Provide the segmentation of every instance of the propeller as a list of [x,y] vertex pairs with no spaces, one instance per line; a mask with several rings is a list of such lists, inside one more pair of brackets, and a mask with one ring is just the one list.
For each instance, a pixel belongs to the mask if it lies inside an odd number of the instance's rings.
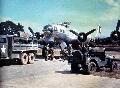
[[34,35],[34,33],[32,29],[33,28],[28,27],[29,31],[33,34],[31,35]]
[[77,36],[78,36],[80,35],[76,32],[72,30],[68,30]]
[[71,32],[77,36],[78,36],[78,40],[81,42],[85,42],[87,40],[87,36],[94,32],[95,31],[97,30],[95,29],[94,29],[90,30],[90,31],[86,33],[82,32],[78,33],[72,30],[68,30]]

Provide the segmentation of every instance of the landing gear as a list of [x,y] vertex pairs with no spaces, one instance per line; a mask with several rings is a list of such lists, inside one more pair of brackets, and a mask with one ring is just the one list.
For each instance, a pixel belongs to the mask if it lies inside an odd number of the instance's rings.
[[44,56],[45,61],[49,60],[53,60],[54,57],[54,53],[53,49],[49,49],[49,51],[47,48],[43,48],[42,53],[43,58]]
[[48,52],[48,58],[49,60],[53,60],[54,56],[54,52],[53,49],[49,49]]
[[47,47],[45,45],[42,50],[42,55],[46,62],[48,59],[48,54]]

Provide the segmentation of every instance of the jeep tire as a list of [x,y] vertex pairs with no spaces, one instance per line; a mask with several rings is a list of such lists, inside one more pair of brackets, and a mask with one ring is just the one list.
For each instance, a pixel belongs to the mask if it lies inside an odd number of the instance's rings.
[[71,63],[71,72],[73,73],[77,73],[79,70],[78,64],[76,63]]

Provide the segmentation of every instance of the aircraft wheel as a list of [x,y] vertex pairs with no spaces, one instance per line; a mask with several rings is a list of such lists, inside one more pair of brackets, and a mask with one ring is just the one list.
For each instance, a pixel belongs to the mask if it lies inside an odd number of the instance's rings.
[[45,46],[42,50],[42,55],[46,62],[48,59],[48,51],[46,47]]

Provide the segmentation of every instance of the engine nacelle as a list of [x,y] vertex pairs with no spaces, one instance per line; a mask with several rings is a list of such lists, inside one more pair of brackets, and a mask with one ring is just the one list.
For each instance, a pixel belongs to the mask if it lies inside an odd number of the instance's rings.
[[78,40],[81,42],[85,42],[87,40],[87,36],[86,33],[82,32],[80,34],[79,32]]
[[120,32],[118,31],[113,31],[110,36],[113,41],[119,41],[120,39]]

